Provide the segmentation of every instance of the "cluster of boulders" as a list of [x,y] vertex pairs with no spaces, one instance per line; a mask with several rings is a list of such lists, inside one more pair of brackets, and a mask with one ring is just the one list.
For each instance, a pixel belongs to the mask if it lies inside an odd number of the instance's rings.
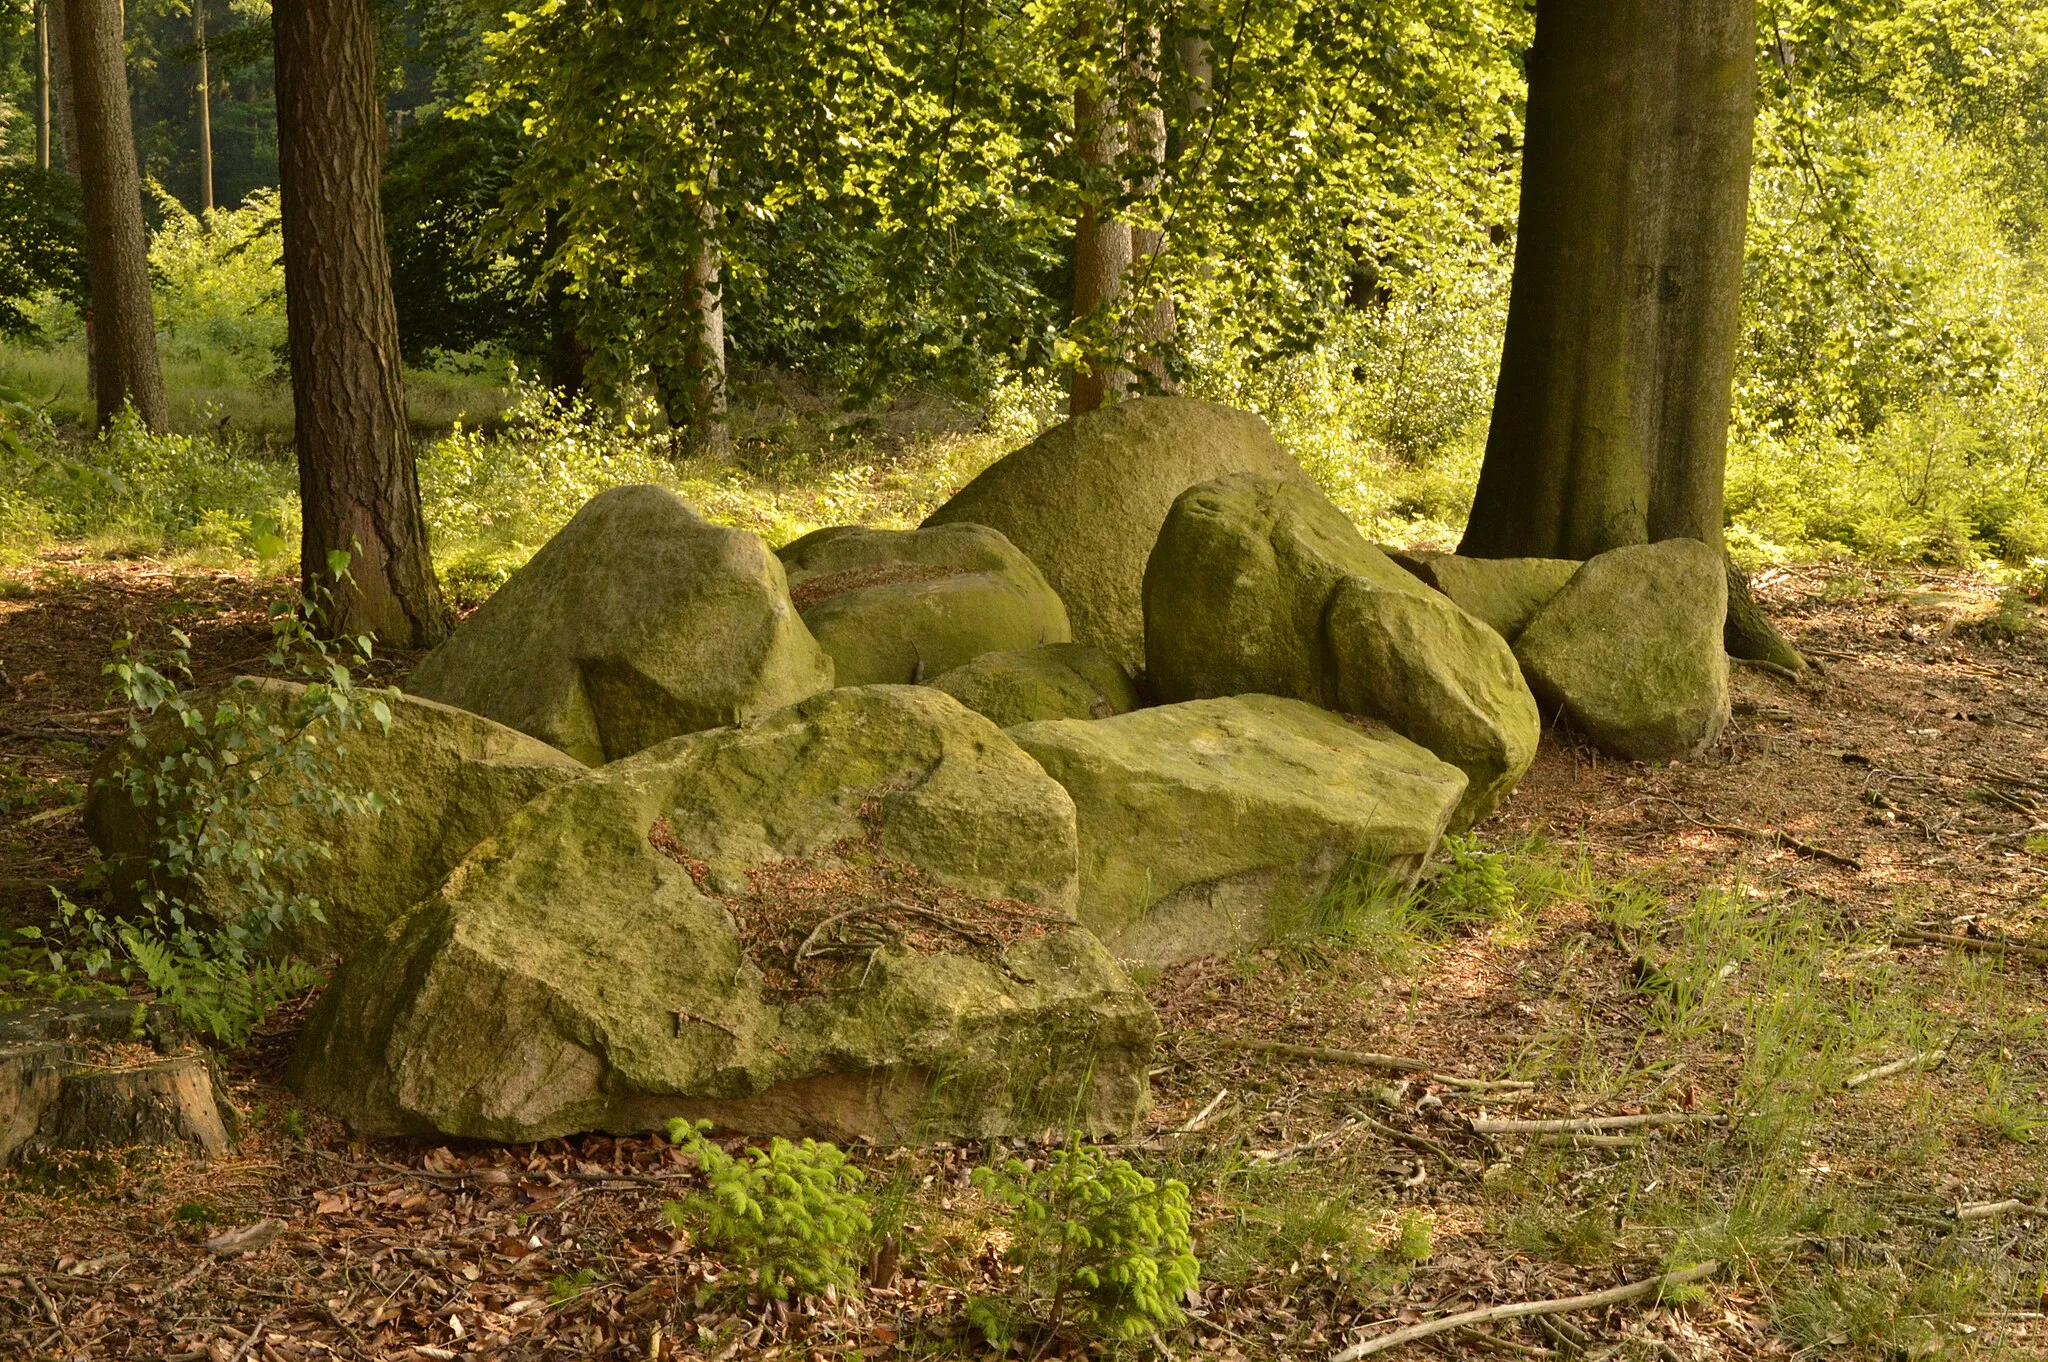
[[[1156,1019],[1128,971],[1230,951],[1270,936],[1357,861],[1413,876],[1446,831],[1468,828],[1503,801],[1534,759],[1543,715],[1563,715],[1603,748],[1630,758],[1680,758],[1713,739],[1727,706],[1721,562],[1689,540],[1621,550],[1582,564],[1386,552],[1368,542],[1251,415],[1188,399],[1148,397],[1068,422],[993,465],[915,530],[823,529],[774,552],[752,535],[711,525],[665,489],[627,486],[599,495],[411,675],[389,726],[348,733],[340,777],[394,797],[384,814],[335,827],[318,806],[275,795],[286,834],[324,838],[340,853],[292,871],[326,911],[290,944],[345,957],[307,1029],[294,1071],[303,1093],[364,1131],[528,1140],[582,1130],[636,1131],[699,1115],[733,1128],[881,1140],[1131,1127],[1144,1109]],[[139,856],[150,820],[109,785],[87,811],[102,849]],[[109,768],[180,740],[168,729],[109,755]]]

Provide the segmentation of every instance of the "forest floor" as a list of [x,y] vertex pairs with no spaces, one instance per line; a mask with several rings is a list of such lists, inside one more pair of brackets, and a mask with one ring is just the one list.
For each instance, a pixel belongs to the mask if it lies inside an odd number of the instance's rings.
[[[1184,1326],[1123,1345],[1054,1338],[1019,1354],[1311,1359],[1441,1314],[1596,1290],[1711,1258],[1720,1275],[1675,1299],[1475,1327],[1388,1355],[1625,1358],[2048,1356],[2048,946],[2000,946],[2007,937],[2048,941],[2048,637],[2034,611],[1976,578],[1844,568],[1770,573],[1759,594],[1821,670],[1797,683],[1738,668],[1734,722],[1700,761],[1657,767],[1611,762],[1553,734],[1523,786],[1443,883],[1488,905],[1454,930],[1426,911],[1353,911],[1318,934],[1167,973],[1149,985],[1165,1029],[1151,1117],[1130,1158],[1190,1186],[1203,1280]],[[353,1141],[281,1084],[301,1004],[222,1061],[244,1121],[240,1147],[211,1161],[165,1152],[0,1174],[0,1358],[356,1359],[993,1357],[962,1316],[968,1299],[1019,1290],[999,1261],[1005,1218],[966,1178],[993,1150],[859,1151],[900,1233],[862,1289],[783,1308],[748,1303],[728,1269],[665,1224],[660,1203],[696,1183],[689,1162],[662,1140],[591,1137],[516,1148]],[[58,553],[0,575],[0,920],[35,921],[88,854],[76,812],[93,753],[122,730],[99,669],[121,634],[154,646],[185,629],[202,682],[260,666],[274,581]],[[1578,1136],[1484,1131],[1490,1121],[1667,1113],[1677,1122]],[[1407,1077],[1231,1041],[1396,1053],[1429,1066]],[[209,1238],[263,1221],[247,1252],[210,1252]],[[1516,1080],[1529,1087],[1473,1092],[1436,1075]]]

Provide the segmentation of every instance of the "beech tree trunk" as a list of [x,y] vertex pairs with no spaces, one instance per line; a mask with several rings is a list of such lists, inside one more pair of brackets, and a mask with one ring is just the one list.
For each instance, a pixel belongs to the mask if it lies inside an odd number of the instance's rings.
[[686,369],[689,386],[688,443],[693,450],[723,457],[731,452],[731,439],[727,419],[727,371],[720,254],[718,246],[716,209],[707,201],[697,208],[704,234],[697,247],[688,279],[695,325]]
[[[1127,115],[1127,134],[1137,175],[1129,187],[1135,195],[1146,200],[1157,194],[1164,179],[1167,145],[1167,125],[1160,80],[1161,33],[1155,25],[1139,33],[1131,60],[1132,92],[1138,99]],[[1141,324],[1136,364],[1154,391],[1169,392],[1178,390],[1167,370],[1162,347],[1173,335],[1177,321],[1173,297],[1161,282],[1150,277],[1167,248],[1164,228],[1133,225],[1131,229],[1131,275],[1140,287],[1158,291]]]
[[158,360],[147,264],[147,243],[125,65],[122,0],[65,0],[71,81],[76,121],[76,167],[80,175],[93,313],[92,361],[98,422],[104,428],[129,404],[151,431],[168,430],[168,404]]
[[[451,617],[433,572],[404,402],[397,325],[380,197],[381,106],[378,91],[377,28],[367,0],[295,0],[275,7],[273,20],[287,319],[303,523],[301,577],[308,592],[334,590],[322,624],[335,634],[374,634],[386,647],[419,648],[438,642],[448,632]],[[347,553],[349,581],[336,588],[329,577],[329,556]]]
[[1735,349],[1755,101],[1754,0],[1541,0],[1532,50],[1519,231],[1504,354],[1477,496],[1461,554],[1584,558],[1626,544],[1686,536],[1721,545],[1723,472]]
[[[1123,148],[1123,124],[1114,96],[1080,90],[1075,94],[1077,151],[1095,183],[1091,194],[1085,199],[1076,225],[1073,312],[1075,319],[1105,318],[1121,295],[1124,276],[1132,260],[1133,240],[1130,224],[1116,216],[1110,179]],[[1131,384],[1131,373],[1113,360],[1097,357],[1075,374],[1070,391],[1070,414],[1080,415],[1121,397]]]

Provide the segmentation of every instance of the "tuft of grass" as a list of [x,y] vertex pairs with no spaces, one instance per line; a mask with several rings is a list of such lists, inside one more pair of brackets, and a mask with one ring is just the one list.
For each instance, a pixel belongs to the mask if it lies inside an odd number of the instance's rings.
[[2004,1068],[1994,1066],[1983,1072],[1980,1079],[1982,1098],[1972,1112],[1972,1119],[1979,1129],[1999,1141],[2031,1145],[2048,1126],[2048,1112],[2009,1089]]

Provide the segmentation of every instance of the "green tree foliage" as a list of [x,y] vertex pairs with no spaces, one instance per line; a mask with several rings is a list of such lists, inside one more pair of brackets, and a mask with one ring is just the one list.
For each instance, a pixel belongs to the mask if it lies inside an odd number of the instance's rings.
[[54,294],[73,307],[84,308],[88,299],[80,205],[76,181],[58,172],[41,170],[31,162],[0,163],[0,336],[17,340],[38,340],[42,328],[30,309],[46,294]]
[[494,243],[488,228],[521,165],[524,149],[517,121],[501,114],[461,120],[432,115],[411,123],[386,153],[383,200],[401,339],[408,363],[427,364],[436,353],[462,354],[494,342],[526,362],[546,357],[551,339],[551,319],[543,301],[545,237],[539,230]]
[[1782,0],[1761,6],[1761,101],[1745,288],[1746,338],[1738,369],[1729,498],[1738,552],[1850,552],[1882,558],[1962,562],[1984,549],[2019,562],[2048,554],[2040,474],[2048,468],[2048,297],[2043,296],[2041,195],[2048,181],[2048,11],[2036,0]]

